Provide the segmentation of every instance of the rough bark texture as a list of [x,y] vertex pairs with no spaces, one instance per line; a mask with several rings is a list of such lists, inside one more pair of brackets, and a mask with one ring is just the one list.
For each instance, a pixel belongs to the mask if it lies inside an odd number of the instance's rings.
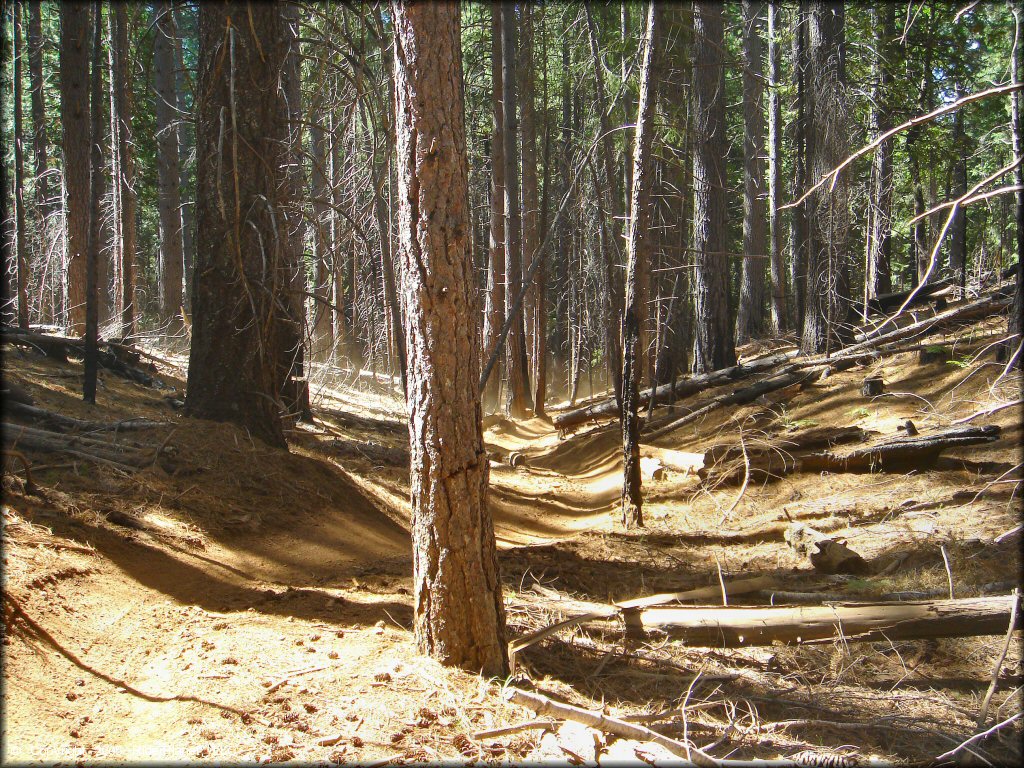
[[136,222],[137,196],[135,190],[134,142],[132,136],[132,93],[128,54],[129,50],[126,7],[123,3],[113,5],[114,21],[114,41],[113,50],[116,85],[115,99],[118,124],[119,183],[121,246],[121,334],[123,338],[134,335],[136,314],[135,297],[136,273],[135,267],[136,249]]
[[64,3],[60,5],[61,25],[60,63],[61,79],[61,121],[63,130],[64,186],[66,191],[65,212],[66,224],[68,333],[81,336],[85,331],[86,255],[89,220],[89,98],[88,94],[89,54],[88,34],[89,30],[90,8],[88,4]]
[[[808,271],[801,350],[807,354],[827,352],[849,334],[848,266],[847,237],[849,206],[847,182],[841,177],[837,185],[821,187],[810,199]],[[844,12],[842,3],[817,0],[809,4],[807,16],[809,86],[806,90],[808,109],[807,155],[810,180],[818,181],[848,155],[848,137],[846,133],[846,112],[844,57]]]
[[280,79],[287,51],[286,28],[279,6],[254,2],[208,3],[200,5],[197,130],[197,258],[193,297],[193,337],[189,364],[186,412],[192,416],[237,422],[268,444],[285,447],[280,420],[280,398],[288,368],[284,308],[291,279],[286,210],[289,201],[286,168],[290,156],[287,106]]
[[93,5],[92,25],[93,33],[91,65],[89,134],[87,138],[89,149],[89,217],[87,248],[86,311],[83,398],[86,402],[96,403],[98,360],[98,331],[100,300],[101,200],[103,192],[102,121],[102,36],[101,5],[97,1]]
[[[1016,242],[1017,259],[1016,276],[1016,289],[1008,323],[1008,332],[1017,334],[1019,338],[1024,332],[1024,265],[1024,188],[1024,168],[1019,164],[1015,171],[1015,180],[1018,190],[1015,196]],[[1012,94],[1011,109],[1011,129],[1014,158],[1018,161],[1024,154],[1024,121],[1022,117],[1020,90]],[[1012,48],[1011,69],[1011,76],[1014,83],[1022,82],[1020,46],[1022,29],[1022,11],[1016,6],[1013,10],[1015,22],[1014,38],[1017,44]],[[1024,368],[1024,354],[1018,353],[1016,366]],[[1019,347],[1020,338],[1016,341]]]
[[786,303],[786,282],[782,250],[782,237],[779,210],[779,196],[781,181],[780,157],[781,153],[781,108],[779,92],[781,70],[778,22],[779,2],[768,2],[767,36],[768,80],[768,211],[770,236],[769,249],[771,280],[771,293],[770,310],[771,332],[775,335],[781,335],[788,327]]
[[311,166],[310,191],[312,199],[313,227],[314,292],[312,358],[321,361],[327,360],[335,343],[331,307],[331,278],[332,268],[331,245],[331,222],[328,141],[324,127],[327,123],[328,117],[322,107],[314,111],[309,129]]
[[[487,285],[484,316],[483,345],[483,358],[488,359],[495,350],[499,332],[504,322],[505,288],[505,233],[504,176],[501,35],[501,9],[500,0],[492,0],[490,5],[492,42],[491,53],[492,103],[493,125],[490,146],[491,153],[490,216]],[[485,408],[489,410],[496,407],[500,376],[490,376],[483,396]]]
[[24,182],[24,130],[22,114],[22,94],[24,47],[22,40],[22,24],[21,19],[24,12],[24,3],[19,3],[13,7],[14,26],[14,132],[15,166],[14,170],[15,198],[15,212],[17,279],[17,319],[19,327],[27,329],[29,324],[27,290],[28,268],[27,254]]
[[762,101],[764,90],[761,21],[764,15],[764,3],[751,0],[744,0],[742,4],[743,41],[742,45],[744,66],[743,71],[744,155],[743,258],[735,336],[737,346],[762,335],[765,329],[764,286],[767,249],[767,241],[764,168],[764,114]]
[[[792,144],[793,168],[791,196],[794,200],[803,194],[806,183],[806,118],[805,114],[806,30],[804,0],[800,0],[793,12],[791,56],[792,64],[792,85],[795,96],[794,112],[796,117],[791,123],[789,129]],[[806,293],[807,243],[807,202],[793,207],[790,218],[790,241],[791,327],[802,330]]]
[[36,199],[41,219],[45,219],[56,208],[50,187],[51,181],[49,173],[48,146],[46,131],[46,115],[43,72],[43,42],[40,3],[30,2],[26,4],[29,13],[28,32],[28,53],[31,111],[33,130],[34,169],[36,180]]
[[[193,188],[190,178],[188,157],[193,153],[195,141],[194,98],[191,110],[186,112],[186,98],[188,87],[183,54],[182,33],[179,25],[177,35],[173,41],[175,68],[175,84],[178,107],[182,112],[178,135],[180,189],[184,192]],[[184,294],[183,305],[187,314],[191,312],[192,277],[194,273],[195,249],[195,199],[181,200],[182,238],[184,274],[183,282]],[[175,17],[180,19],[183,13],[184,3],[178,2],[175,6]]]
[[695,281],[695,341],[694,372],[701,373],[726,367],[736,362],[729,308],[725,185],[726,181],[726,147],[725,92],[723,59],[724,43],[723,8],[717,2],[694,2],[694,73],[693,77],[695,142],[693,156],[694,214],[694,248],[696,260]]
[[[868,247],[865,284],[865,303],[892,290],[891,269],[890,261],[892,248],[891,227],[893,180],[893,142],[885,142],[875,150],[872,163],[870,195],[868,210]],[[887,101],[891,82],[890,64],[886,59],[893,34],[893,7],[888,4],[872,4],[868,10],[872,22],[875,50],[872,62],[872,94],[871,131],[875,137],[891,128]]]
[[[958,206],[954,213],[948,230],[949,246],[949,274],[955,285],[962,291],[966,284],[967,250],[967,212],[963,206]],[[967,190],[967,138],[964,133],[963,112],[959,110],[954,114],[952,148],[955,155],[952,171],[952,187],[951,196],[956,199],[963,197]],[[964,95],[958,88],[955,96],[960,97]]]
[[[502,64],[505,182],[505,207],[506,219],[505,236],[506,270],[505,319],[513,314],[512,306],[522,287],[523,275],[522,250],[522,222],[519,191],[519,170],[517,144],[518,137],[516,71],[517,57],[515,3],[507,2],[502,4]],[[525,418],[532,407],[527,369],[524,326],[521,315],[516,317],[507,338],[506,365],[509,380],[507,411],[512,418]]]
[[643,526],[639,439],[639,381],[644,360],[640,330],[646,322],[646,308],[639,282],[643,277],[640,263],[649,259],[650,250],[651,194],[653,183],[653,170],[650,157],[654,131],[654,116],[657,94],[658,4],[650,1],[647,8],[647,31],[643,53],[632,176],[633,184],[627,246],[626,280],[623,328],[622,423],[624,470],[624,480],[621,502],[623,526]]
[[162,0],[156,4],[157,18],[154,29],[153,78],[155,92],[155,111],[157,134],[158,206],[160,229],[159,302],[160,319],[164,321],[173,321],[169,329],[173,332],[177,330],[183,299],[184,254],[182,236],[179,145],[177,123],[179,119],[177,94],[174,72],[173,40],[177,33],[169,0]]
[[419,649],[444,662],[488,675],[505,675],[508,665],[504,634],[504,614],[493,526],[487,505],[488,459],[483,443],[479,394],[479,346],[473,318],[478,310],[469,241],[468,180],[464,129],[459,11],[457,4],[396,4],[392,5],[395,33],[396,116],[399,200],[398,229],[407,304],[409,380],[408,394],[413,522],[415,635]]

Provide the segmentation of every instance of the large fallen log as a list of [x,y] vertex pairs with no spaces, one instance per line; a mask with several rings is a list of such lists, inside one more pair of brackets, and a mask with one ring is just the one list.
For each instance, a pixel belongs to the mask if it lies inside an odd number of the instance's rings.
[[800,458],[800,469],[804,471],[861,472],[885,469],[923,468],[933,466],[941,453],[950,448],[994,442],[1002,430],[997,425],[952,427],[928,434],[893,437],[872,445],[844,452],[827,451],[805,455]]
[[[788,353],[781,353],[755,359],[749,362],[681,380],[675,383],[674,393],[677,398],[689,397],[707,389],[745,378],[787,362],[793,356]],[[557,415],[552,419],[556,429],[565,430],[591,421],[618,416],[618,406],[613,398],[607,398],[596,403]],[[673,385],[664,383],[656,388],[656,400],[664,402],[673,392]],[[652,389],[648,388],[640,393],[640,407],[645,407],[649,404]]]
[[[715,647],[739,647],[804,642],[842,638],[847,641],[902,640],[931,638],[1003,635],[1006,631],[1013,604],[1019,596],[1006,596],[898,603],[868,603],[839,605],[782,607],[652,608],[625,614],[627,628],[637,631],[661,630],[694,646]],[[1023,624],[1019,610],[1015,629],[1021,629]]]
[[148,429],[156,427],[167,426],[166,423],[153,421],[142,418],[129,419],[116,422],[100,422],[83,420],[16,401],[4,401],[3,406],[4,412],[49,424],[62,430],[72,430],[80,432],[107,431],[121,432]]

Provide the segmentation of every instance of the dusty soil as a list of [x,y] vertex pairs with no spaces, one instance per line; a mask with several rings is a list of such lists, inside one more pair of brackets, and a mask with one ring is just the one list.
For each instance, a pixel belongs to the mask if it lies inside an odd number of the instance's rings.
[[[24,451],[36,489],[27,486],[22,462],[8,458],[3,476],[4,676],[3,758],[10,762],[221,760],[321,763],[445,760],[572,759],[568,728],[555,737],[535,729],[478,741],[473,733],[530,720],[533,714],[502,699],[502,683],[445,668],[417,655],[411,633],[408,473],[402,453],[407,437],[400,400],[369,382],[315,393],[316,423],[293,428],[290,453],[267,449],[236,427],[183,418],[173,407],[173,391],[184,389],[183,360],[159,352],[158,375],[168,390],[147,388],[104,373],[95,408],[80,402],[81,367],[5,347],[4,377],[30,390],[38,407],[100,422],[145,416],[162,424],[124,436],[153,450],[153,463],[136,471],[71,455]],[[950,452],[931,470],[872,474],[796,474],[768,483],[706,485],[686,463],[716,442],[779,443],[804,428],[857,425],[890,436],[909,418],[924,432],[1020,395],[1020,376],[1005,375],[986,348],[999,326],[984,323],[954,338],[954,364],[921,365],[913,352],[890,357],[746,407],[721,410],[642,449],[666,465],[664,477],[645,481],[645,530],[624,531],[616,520],[622,473],[617,426],[597,423],[563,439],[544,418],[517,423],[489,416],[486,436],[493,453],[491,491],[512,639],[557,620],[581,601],[601,603],[764,575],[781,591],[820,592],[862,600],[897,591],[953,591],[957,597],[1006,593],[1020,579],[1019,538],[994,539],[1020,523],[1021,411],[1017,406],[972,421],[1003,427],[997,443]],[[576,705],[620,715],[652,713],[651,723],[674,738],[686,736],[716,757],[770,758],[810,751],[901,761],[925,760],[952,749],[978,731],[977,716],[1005,640],[1001,637],[717,649],[689,647],[660,635],[625,641],[619,624],[606,622],[568,629],[519,654],[515,684]],[[826,576],[786,545],[784,533],[793,520],[843,539],[873,567],[860,576]],[[987,724],[998,724],[1021,711],[1021,648],[1014,641],[1000,670]],[[1020,762],[1020,720],[970,747],[991,762]],[[883,374],[888,396],[862,398],[859,385],[868,373]],[[768,604],[772,594],[736,595],[729,604]]]

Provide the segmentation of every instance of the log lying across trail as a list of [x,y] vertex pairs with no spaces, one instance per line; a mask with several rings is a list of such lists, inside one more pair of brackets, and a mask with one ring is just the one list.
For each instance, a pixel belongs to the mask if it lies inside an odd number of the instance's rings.
[[[830,640],[840,638],[851,641],[902,640],[930,638],[1005,635],[1013,604],[1020,596],[1006,596],[892,603],[834,604],[819,606],[774,607],[652,608],[625,615],[627,627],[636,631],[661,630],[692,645],[723,648]],[[1018,611],[1015,629],[1024,628],[1024,624]]]
[[[81,339],[51,335],[4,326],[0,330],[0,341],[36,349],[52,359],[65,363],[70,355],[83,358],[85,351],[85,341]],[[171,389],[167,385],[146,371],[139,367],[141,353],[115,342],[100,341],[98,364],[104,368],[118,375],[148,387],[160,389]]]
[[[817,356],[800,358],[797,351],[778,353],[705,374],[690,377],[677,382],[674,388],[670,383],[656,387],[656,400],[663,403],[673,392],[677,398],[691,397],[707,390],[761,374],[769,374],[769,380],[741,389],[691,408],[679,418],[679,423],[663,422],[659,425],[650,424],[650,431],[643,436],[645,440],[652,440],[718,407],[749,402],[761,395],[822,375],[851,367],[866,356],[879,353],[898,353],[899,349],[881,350],[884,346],[997,313],[1006,309],[1011,301],[1011,284],[1003,284],[992,292],[972,301],[959,304],[934,315],[891,330],[886,323],[854,335],[854,344],[838,350],[829,357]],[[558,414],[553,419],[554,428],[564,431],[592,421],[619,416],[619,410],[614,398],[608,398],[583,407]],[[646,407],[651,399],[651,388],[640,393],[640,407]],[[803,369],[803,376],[797,375]]]

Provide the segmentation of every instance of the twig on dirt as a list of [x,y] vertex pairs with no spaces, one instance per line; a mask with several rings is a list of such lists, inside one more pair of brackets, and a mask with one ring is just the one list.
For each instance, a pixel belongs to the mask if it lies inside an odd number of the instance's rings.
[[952,421],[951,424],[955,425],[969,422],[980,416],[994,414],[1007,408],[1024,404],[1024,399],[1018,399],[1012,401],[1003,403],[980,410],[968,416]]
[[948,554],[944,544],[940,544],[940,550],[944,562],[948,583],[949,599],[951,600],[955,599],[952,573],[951,570]]
[[151,466],[155,465],[163,451],[178,428],[174,426],[155,452],[154,456],[150,465]]
[[[725,523],[729,516],[735,509],[745,494],[750,478],[750,459],[745,445],[742,428],[739,431],[740,446],[744,462],[744,478],[738,494],[728,509],[723,513],[719,523],[719,528]],[[720,567],[719,569],[719,576],[721,580]],[[723,587],[723,598],[724,596],[724,585]]]
[[[997,687],[999,675],[1006,657],[1016,624],[1017,600],[1014,600],[1009,625],[1001,653],[994,668],[990,684],[982,704],[977,722],[978,728],[983,727],[986,721],[991,700]],[[1018,590],[1014,589],[1012,593],[1016,598]]]
[[282,678],[268,687],[264,693],[264,697],[274,692],[287,683],[293,678],[303,675],[327,669],[329,665],[314,667],[293,672]]
[[1018,712],[1005,720],[980,733],[974,735],[953,749],[935,758],[931,763],[939,763],[946,760],[951,759],[962,749],[964,749],[975,743],[984,739],[1020,718],[1022,713]]
[[472,737],[477,740],[490,739],[513,734],[529,730],[554,730],[559,724],[557,720],[543,719],[537,719],[505,727],[481,731],[473,733]]
[[726,589],[721,566],[717,553],[714,554],[714,555],[719,583],[721,590],[722,602],[723,606],[728,606],[728,595]]

